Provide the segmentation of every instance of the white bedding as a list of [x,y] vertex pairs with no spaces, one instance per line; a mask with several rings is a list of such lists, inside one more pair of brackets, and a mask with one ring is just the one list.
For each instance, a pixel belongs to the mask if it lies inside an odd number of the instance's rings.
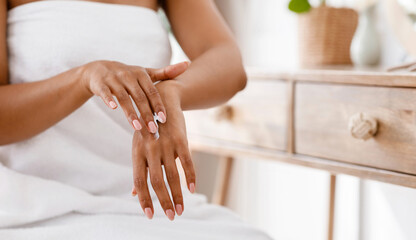
[[[224,208],[208,204],[202,195],[192,194],[183,188],[185,212],[172,223],[165,216],[152,190],[156,216],[151,220],[146,219],[137,200],[129,195],[132,185],[131,152],[132,129],[128,124],[121,110],[110,110],[98,98],[94,97],[72,114],[46,131],[28,140],[18,143],[0,147],[0,239],[150,239],[270,239],[266,235],[244,223],[230,211]],[[91,61],[103,59],[148,67],[161,67],[169,64],[171,53],[168,37],[155,12],[148,8],[80,1],[47,0],[21,5],[9,11],[8,22],[9,70],[12,84],[42,80],[74,67]]]

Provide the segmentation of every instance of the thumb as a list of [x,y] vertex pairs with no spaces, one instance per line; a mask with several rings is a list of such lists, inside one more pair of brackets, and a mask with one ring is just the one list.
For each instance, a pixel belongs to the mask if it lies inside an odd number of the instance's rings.
[[172,79],[178,76],[184,72],[186,71],[190,64],[190,62],[186,61],[184,62],[179,63],[172,65],[170,65],[166,67],[157,69],[148,68],[146,69],[153,82]]

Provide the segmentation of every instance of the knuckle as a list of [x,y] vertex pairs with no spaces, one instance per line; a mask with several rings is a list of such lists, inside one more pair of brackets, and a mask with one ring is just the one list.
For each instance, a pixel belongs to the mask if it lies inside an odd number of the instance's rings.
[[118,97],[119,101],[124,102],[128,100],[129,100],[129,98],[128,94],[124,91],[118,91],[117,94],[117,99]]
[[106,64],[111,64],[116,66],[120,65],[120,63],[116,61],[112,60],[104,60],[102,61]]
[[150,97],[158,97],[159,95],[159,93],[157,89],[153,86],[151,88],[150,86],[147,90],[147,95]]
[[104,76],[103,79],[104,81],[108,83],[112,82],[116,82],[117,80],[116,76],[113,72],[109,71],[107,71]]
[[146,198],[140,198],[139,201],[140,205],[143,206],[149,206],[150,204],[149,205],[149,200]]
[[183,163],[184,161],[185,168],[189,169],[192,168],[193,168],[193,163],[190,157],[188,156],[183,156],[182,159]]
[[135,72],[137,77],[139,81],[147,81],[149,77],[148,73],[147,72],[144,68],[139,68],[141,69],[137,69]]
[[133,71],[139,74],[139,73],[144,72],[146,72],[146,69],[142,67],[138,66],[133,66],[132,71]]
[[159,142],[161,143],[159,145],[163,146],[162,147],[162,149],[170,149],[172,145],[172,143],[170,139],[168,138],[161,138]]
[[154,108],[156,112],[161,111],[164,109],[163,105],[159,100],[155,105],[154,103]]
[[137,67],[136,69],[136,73],[138,77],[147,77],[148,75],[146,69],[142,67]]
[[100,84],[97,88],[99,92],[103,94],[107,94],[108,92],[108,87],[106,85],[102,84]]
[[100,86],[104,83],[102,83],[100,78],[95,77],[91,77],[88,84],[89,84],[90,89],[93,90],[97,90],[97,92],[100,88]]
[[161,178],[157,176],[158,177],[153,176],[152,178],[151,176],[151,181],[152,185],[155,190],[161,190],[163,186],[163,182]]
[[192,164],[192,160],[190,156],[188,154],[184,154],[186,155],[182,156],[183,161],[188,164]]
[[145,188],[146,186],[146,180],[142,177],[136,177],[134,180],[134,184],[136,188],[141,189]]
[[159,147],[157,143],[153,141],[151,143],[150,141],[147,145],[146,143],[146,149],[147,155],[150,155],[151,154],[159,151]]
[[134,93],[135,93],[134,98],[135,98],[137,102],[142,102],[147,101],[147,98],[146,97],[139,89],[133,89]]
[[137,95],[141,90],[140,86],[138,84],[134,84],[134,85],[130,87],[131,92],[135,95]]
[[97,60],[92,62],[91,61],[90,65],[92,68],[99,69],[107,69],[107,64],[108,64],[106,60]]
[[118,70],[116,73],[117,77],[124,79],[127,79],[132,78],[133,74],[128,70],[120,69],[122,70]]
[[154,79],[152,80],[156,79],[156,77],[154,71],[147,71],[148,76],[149,74],[150,79]]
[[166,170],[166,178],[167,178],[169,182],[176,181],[178,176],[177,172],[173,169],[168,169],[170,170]]

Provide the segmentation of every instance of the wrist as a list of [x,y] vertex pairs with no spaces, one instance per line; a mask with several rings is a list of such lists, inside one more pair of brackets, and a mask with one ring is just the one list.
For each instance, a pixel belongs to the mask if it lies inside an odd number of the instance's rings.
[[86,65],[82,65],[73,69],[72,73],[72,77],[76,83],[82,93],[82,95],[86,97],[86,98],[90,98],[94,95],[89,88],[89,86],[86,76],[85,78]]
[[159,82],[156,86],[161,96],[162,100],[164,103],[166,108],[180,108],[182,111],[182,107],[181,104],[183,88],[182,83],[176,80],[164,80],[166,81]]

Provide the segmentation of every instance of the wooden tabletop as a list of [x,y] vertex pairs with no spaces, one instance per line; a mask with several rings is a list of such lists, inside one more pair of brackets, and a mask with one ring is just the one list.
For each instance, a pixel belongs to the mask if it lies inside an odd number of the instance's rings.
[[359,68],[341,66],[337,67],[333,67],[290,70],[284,71],[278,71],[267,69],[263,69],[247,67],[246,69],[250,79],[275,80],[281,80],[301,82],[315,82],[339,84],[368,85],[369,86],[394,87],[416,88],[416,72],[407,72],[403,71],[387,72],[386,70],[378,68]]

